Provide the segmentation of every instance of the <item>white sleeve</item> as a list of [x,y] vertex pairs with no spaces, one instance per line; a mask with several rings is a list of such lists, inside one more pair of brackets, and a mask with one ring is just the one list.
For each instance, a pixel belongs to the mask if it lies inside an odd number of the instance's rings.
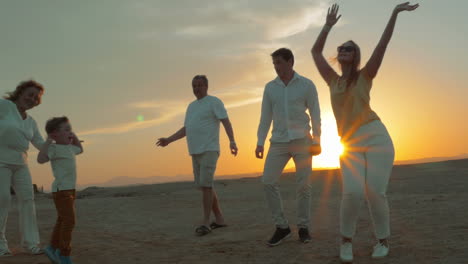
[[307,104],[307,106],[311,119],[313,135],[315,137],[320,137],[321,135],[321,122],[320,109],[317,91],[315,86],[311,81],[308,89]]
[[0,98],[0,120],[5,118],[9,111],[10,111],[9,108],[9,104],[8,106],[9,102],[6,99]]
[[186,127],[188,123],[188,116],[190,105],[189,105],[186,110],[184,120],[184,127]]
[[82,153],[82,149],[78,147],[75,145],[71,145],[72,150],[75,155],[81,154]]
[[225,108],[223,103],[220,99],[216,98],[213,103],[212,106],[213,111],[217,119],[223,119],[228,118],[227,110]]
[[50,144],[48,148],[48,152],[47,154],[50,160],[52,160],[56,158],[56,145],[54,144]]
[[261,116],[259,125],[257,133],[257,145],[260,146],[264,146],[265,141],[271,126],[272,118],[272,105],[269,97],[267,91],[267,85],[264,90],[261,109]]
[[34,146],[36,149],[40,150],[45,142],[41,134],[40,133],[35,120],[33,118],[32,126],[33,124],[33,136],[31,140],[31,142]]

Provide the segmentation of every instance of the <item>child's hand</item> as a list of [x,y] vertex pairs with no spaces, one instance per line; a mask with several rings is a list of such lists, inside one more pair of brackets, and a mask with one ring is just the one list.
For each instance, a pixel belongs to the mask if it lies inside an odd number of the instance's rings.
[[51,136],[51,135],[48,134],[46,139],[46,143],[48,144],[52,144],[54,140],[53,139]]
[[80,141],[74,132],[71,132],[72,138],[73,143],[79,143]]

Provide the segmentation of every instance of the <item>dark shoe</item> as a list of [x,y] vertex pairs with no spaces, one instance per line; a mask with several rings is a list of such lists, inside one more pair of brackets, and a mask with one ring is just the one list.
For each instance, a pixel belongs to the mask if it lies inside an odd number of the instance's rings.
[[228,227],[227,226],[226,224],[217,224],[216,222],[212,222],[210,225],[210,227],[212,230],[215,229],[224,227]]
[[211,232],[211,229],[208,227],[204,225],[200,225],[202,226],[197,227],[195,231],[199,236],[203,236]]
[[287,228],[276,228],[276,230],[274,234],[270,240],[266,243],[270,246],[275,246],[279,245],[282,241],[290,237],[291,235],[291,231],[289,227]]
[[302,243],[309,243],[311,241],[311,237],[307,228],[300,228],[298,232],[299,238]]

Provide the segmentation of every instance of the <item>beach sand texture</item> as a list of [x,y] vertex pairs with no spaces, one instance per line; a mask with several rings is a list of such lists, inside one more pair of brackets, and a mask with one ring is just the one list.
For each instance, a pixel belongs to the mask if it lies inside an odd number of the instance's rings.
[[[196,237],[194,230],[201,217],[201,194],[188,182],[109,188],[89,188],[78,193],[76,204],[78,217],[73,239],[73,260],[77,264],[189,263],[340,263],[338,255],[339,235],[339,207],[341,195],[341,184],[338,170],[314,171],[312,178],[311,233],[313,240],[308,244],[299,244],[295,222],[295,182],[294,173],[288,173],[283,176],[280,183],[284,202],[285,213],[289,220],[293,231],[293,237],[278,246],[270,248],[265,243],[273,233],[274,227],[266,205],[262,186],[259,177],[217,181],[215,186],[228,224],[227,228],[217,229],[203,237]],[[391,224],[390,255],[385,259],[376,261],[369,258],[375,242],[367,206],[363,203],[354,244],[355,263],[390,263],[395,264],[426,263],[468,264],[468,159],[424,164],[395,166],[389,185],[388,194],[391,212]],[[7,238],[14,257],[0,258],[0,264],[26,263],[31,264],[49,264],[46,256],[31,256],[21,252],[19,245],[18,216],[14,199],[7,225]],[[46,246],[54,224],[56,215],[50,195],[42,194],[35,197],[42,244]]]

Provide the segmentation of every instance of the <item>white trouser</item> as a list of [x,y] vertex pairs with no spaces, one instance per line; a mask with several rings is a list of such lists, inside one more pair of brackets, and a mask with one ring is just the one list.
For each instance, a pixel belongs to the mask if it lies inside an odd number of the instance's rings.
[[307,152],[308,139],[304,138],[290,141],[286,143],[278,143],[272,142],[265,162],[264,171],[262,179],[268,205],[272,213],[273,219],[277,227],[284,228],[289,227],[288,222],[284,216],[281,195],[277,184],[284,168],[288,161],[293,158],[296,168],[296,181],[297,187],[296,191],[297,209],[297,224],[299,228],[308,228],[310,220],[310,189],[309,178],[312,172],[311,165],[312,159],[311,155]]
[[343,142],[345,146],[345,151],[340,159],[340,163],[343,182],[343,190],[340,214],[340,228],[341,234],[345,237],[351,238],[354,236],[360,208],[364,197],[367,199],[370,213],[374,226],[375,236],[379,239],[387,238],[390,234],[389,219],[389,208],[386,195],[386,192],[394,161],[394,149],[392,141],[385,127],[380,120],[376,120],[364,125],[357,130],[347,142]]
[[0,163],[0,251],[8,249],[8,245],[5,235],[7,219],[11,201],[10,186],[12,185],[15,191],[18,203],[20,232],[21,238],[21,245],[28,249],[35,246],[38,246],[40,241],[37,223],[33,189],[31,176],[27,165],[10,165]]

